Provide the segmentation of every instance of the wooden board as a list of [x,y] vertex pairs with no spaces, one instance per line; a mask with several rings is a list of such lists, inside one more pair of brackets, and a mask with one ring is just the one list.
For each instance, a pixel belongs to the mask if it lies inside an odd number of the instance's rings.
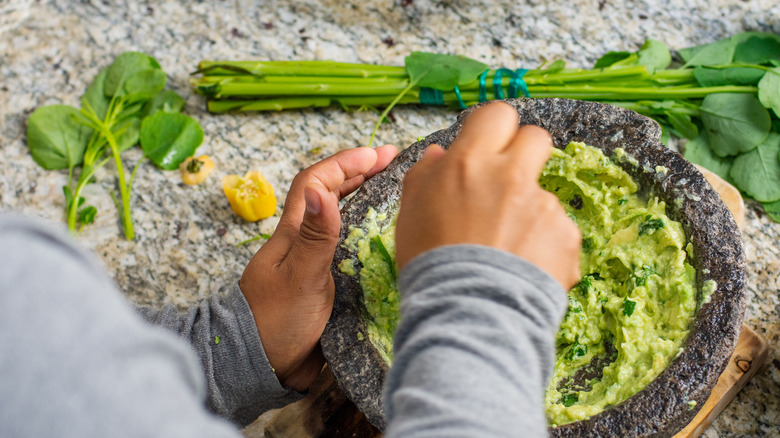
[[726,368],[720,377],[709,398],[691,423],[678,433],[673,438],[698,438],[714,420],[719,415],[751,378],[755,375],[765,362],[767,355],[767,344],[764,339],[747,326],[743,325],[742,331],[736,348]]
[[[322,437],[343,438],[381,438],[381,433],[368,422],[365,417],[343,393],[336,383],[329,369],[325,367],[322,373],[311,387],[309,395],[300,401],[265,415],[243,431],[246,438],[317,438]],[[761,367],[766,360],[767,352],[766,341],[747,326],[743,327],[737,346],[724,372],[720,377],[710,397],[690,424],[673,438],[698,438]],[[710,171],[699,168],[721,197],[734,216],[740,228],[744,222],[745,214],[744,202],[738,190]]]

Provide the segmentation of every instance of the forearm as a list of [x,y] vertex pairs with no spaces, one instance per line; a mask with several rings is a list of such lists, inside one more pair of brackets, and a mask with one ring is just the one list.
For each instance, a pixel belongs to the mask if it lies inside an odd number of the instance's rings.
[[64,233],[56,233],[27,218],[9,218],[0,216],[0,347],[4,353],[0,357],[0,392],[8,402],[0,410],[0,436],[121,437],[150,436],[238,437],[238,431],[225,421],[210,415],[203,405],[206,386],[198,363],[188,346],[170,334],[144,323],[132,310],[108,277],[87,253],[76,248]]
[[486,247],[461,245],[431,251],[416,259],[401,273],[400,284],[402,295],[401,322],[395,336],[395,356],[386,385],[385,407],[389,422],[387,437],[445,436],[449,437],[504,436],[547,436],[547,422],[543,410],[543,394],[553,366],[554,337],[566,306],[566,295],[559,283],[534,266],[511,254]]
[[236,283],[186,311],[180,313],[172,304],[159,309],[139,306],[138,310],[146,320],[174,332],[191,344],[199,358],[205,374],[208,388],[207,407],[214,412],[241,425],[249,424],[263,412],[283,406],[299,399],[302,395],[284,387],[279,383],[267,358],[250,308]]

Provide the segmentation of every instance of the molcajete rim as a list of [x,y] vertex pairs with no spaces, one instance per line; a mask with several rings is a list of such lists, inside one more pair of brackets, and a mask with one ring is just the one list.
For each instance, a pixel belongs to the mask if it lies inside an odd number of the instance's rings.
[[[654,121],[631,111],[605,104],[564,99],[512,99],[504,101],[518,110],[520,125],[531,124],[543,127],[553,134],[555,146],[561,148],[571,141],[581,141],[600,148],[609,156],[615,158],[615,148],[620,148],[637,161],[615,160],[638,181],[643,190],[651,190],[666,202],[669,216],[681,223],[693,246],[693,264],[697,271],[697,301],[702,302],[702,283],[707,280],[714,280],[718,286],[708,303],[701,304],[682,351],[659,376],[644,389],[622,403],[586,420],[551,428],[551,437],[599,436],[652,437],[670,436],[690,422],[707,399],[734,350],[740,333],[746,298],[745,283],[746,263],[739,230],[731,214],[701,173],[681,156],[659,142],[661,129]],[[369,341],[362,315],[362,291],[356,276],[347,276],[339,271],[338,262],[352,255],[339,245],[335,255],[332,271],[337,288],[333,313],[323,335],[321,344],[328,363],[337,381],[346,394],[376,427],[383,429],[385,424],[382,408],[382,384],[388,367]],[[341,241],[348,235],[350,226],[360,224],[368,208],[384,206],[398,200],[404,174],[420,157],[426,146],[435,143],[448,147],[459,131],[465,116],[474,111],[473,107],[460,114],[456,123],[448,128],[434,133],[408,147],[383,171],[366,183],[342,209]],[[657,165],[666,168],[667,172],[656,172]]]

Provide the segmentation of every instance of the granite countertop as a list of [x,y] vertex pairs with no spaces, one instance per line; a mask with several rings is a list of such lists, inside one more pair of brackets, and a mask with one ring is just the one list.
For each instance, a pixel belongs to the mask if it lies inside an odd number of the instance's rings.
[[[402,65],[404,56],[414,50],[457,53],[478,59],[494,67],[536,66],[546,60],[565,59],[574,67],[588,67],[607,50],[635,50],[647,38],[656,38],[675,49],[712,41],[746,30],[780,31],[780,7],[776,0],[649,0],[483,1],[366,0],[352,4],[335,0],[213,1],[209,2],[61,0],[45,1],[1,0],[0,11],[0,211],[16,211],[62,225],[64,201],[61,190],[67,172],[47,172],[32,162],[25,142],[26,118],[38,106],[59,103],[74,105],[93,77],[123,51],[139,50],[155,57],[169,76],[168,87],[185,96],[186,112],[202,122],[206,138],[198,153],[211,155],[218,167],[203,185],[192,187],[181,184],[178,172],[163,172],[146,163],[140,168],[133,189],[132,205],[137,237],[131,242],[124,240],[110,193],[115,188],[114,169],[109,163],[97,176],[98,183],[88,186],[87,198],[100,209],[96,221],[77,236],[80,243],[94,252],[130,299],[141,304],[186,306],[235,281],[260,243],[236,247],[237,242],[274,230],[288,186],[296,172],[339,150],[366,144],[378,116],[371,112],[345,112],[337,108],[253,114],[211,115],[205,111],[204,100],[190,89],[189,74],[202,59],[331,60]],[[770,347],[768,363],[705,433],[705,437],[780,436],[780,280],[780,224],[771,223],[757,204],[749,203],[743,235],[749,266],[749,300],[745,322],[766,338]],[[221,176],[260,169],[276,189],[280,201],[276,216],[257,223],[247,223],[233,214],[221,190]],[[443,108],[404,107],[393,110],[395,123],[382,125],[377,141],[405,146],[421,136],[453,124],[457,113]],[[140,150],[126,152],[125,166],[133,166],[141,157]]]

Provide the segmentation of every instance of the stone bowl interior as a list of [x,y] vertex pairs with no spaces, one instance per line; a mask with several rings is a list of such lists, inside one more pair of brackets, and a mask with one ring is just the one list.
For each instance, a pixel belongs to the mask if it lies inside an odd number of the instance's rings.
[[[746,264],[739,230],[728,209],[700,172],[676,152],[667,148],[659,141],[661,129],[654,121],[630,111],[609,105],[563,99],[514,99],[505,101],[517,109],[520,125],[531,124],[541,126],[552,133],[556,147],[563,148],[571,141],[579,141],[601,148],[607,156],[615,157],[615,148],[621,148],[636,161],[636,165],[623,160],[614,160],[638,181],[644,194],[652,193],[667,202],[667,215],[681,223],[694,248],[692,263],[697,272],[697,298],[700,305],[682,351],[658,377],[645,388],[627,400],[589,419],[551,428],[551,435],[557,437],[604,436],[639,437],[671,436],[690,422],[705,402],[732,354],[740,333],[746,298],[745,285]],[[363,294],[357,276],[348,276],[338,270],[339,261],[355,256],[340,245],[337,249],[332,270],[336,285],[336,297],[332,316],[323,335],[321,344],[329,366],[342,389],[375,426],[383,430],[385,423],[382,407],[382,385],[389,366],[369,341],[364,317]],[[403,175],[420,157],[426,146],[435,143],[447,148],[460,131],[464,118],[472,111],[473,107],[460,114],[456,123],[448,128],[434,133],[408,147],[382,172],[367,182],[342,208],[341,240],[347,237],[351,227],[361,224],[369,207],[382,210],[399,201]],[[702,284],[708,280],[716,281],[717,288],[707,303],[703,303]],[[655,172],[657,166],[664,166],[668,172]]]

